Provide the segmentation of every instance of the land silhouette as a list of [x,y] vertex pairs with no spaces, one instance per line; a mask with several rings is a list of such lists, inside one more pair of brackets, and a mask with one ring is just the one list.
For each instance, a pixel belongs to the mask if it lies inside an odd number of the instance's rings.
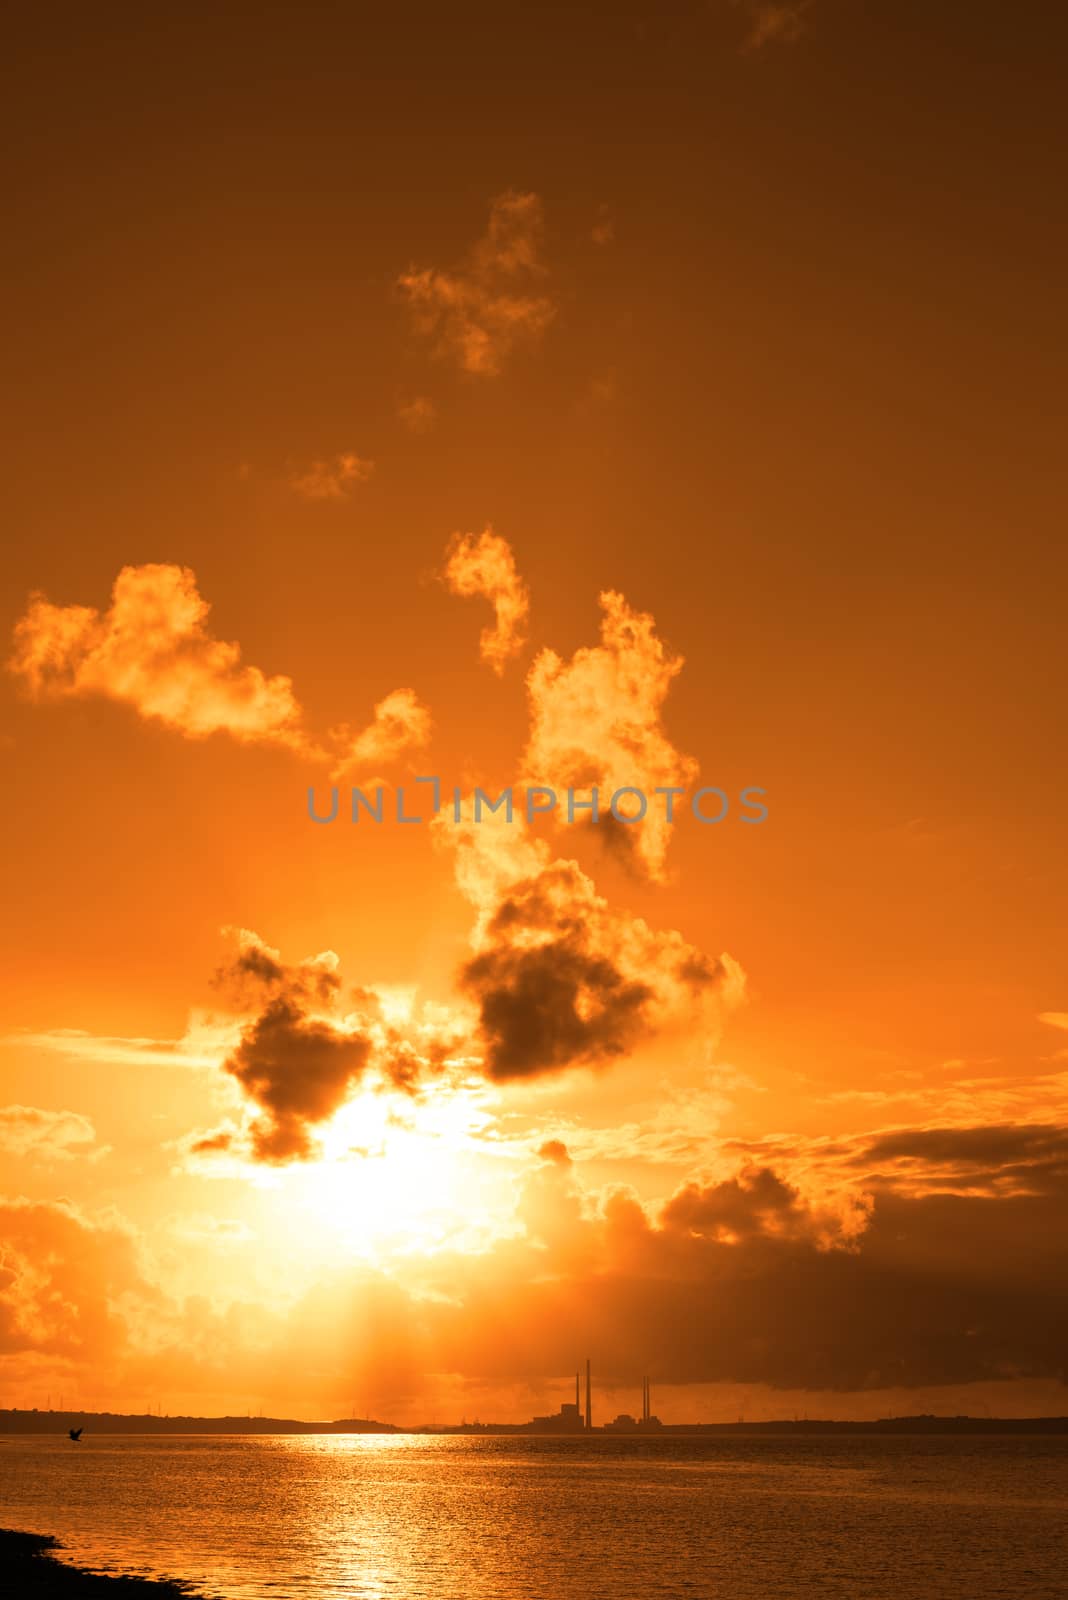
[[[408,1426],[367,1418],[312,1420],[245,1415],[208,1417],[9,1409],[0,1411],[0,1435],[47,1434],[84,1434],[86,1440],[95,1434],[219,1434],[250,1435],[286,1434],[307,1435],[354,1434],[515,1434],[584,1437],[585,1428],[562,1434],[558,1428],[537,1425],[549,1419],[523,1423],[482,1421]],[[668,1423],[658,1426],[655,1435],[639,1433],[639,1437],[752,1433],[800,1434],[1068,1434],[1068,1417],[1002,1418],[923,1414],[865,1420],[787,1419]],[[589,1432],[611,1438],[615,1430],[595,1426]]]

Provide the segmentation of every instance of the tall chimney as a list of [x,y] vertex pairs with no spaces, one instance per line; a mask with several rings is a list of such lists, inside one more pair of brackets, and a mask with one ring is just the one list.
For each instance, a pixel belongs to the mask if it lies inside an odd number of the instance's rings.
[[591,1389],[591,1377],[590,1360],[587,1356],[586,1369],[585,1425],[587,1431],[592,1430]]
[[576,1412],[578,1412],[580,1405],[580,1376],[578,1372],[576,1372],[575,1403]]

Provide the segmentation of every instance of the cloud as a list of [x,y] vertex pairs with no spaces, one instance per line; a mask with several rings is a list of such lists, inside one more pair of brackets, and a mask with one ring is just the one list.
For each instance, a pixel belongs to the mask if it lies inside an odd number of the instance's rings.
[[35,595],[14,630],[15,651],[7,665],[37,699],[100,696],[133,706],[142,717],[158,720],[189,738],[200,739],[222,730],[241,742],[266,742],[301,748],[300,713],[288,676],[268,676],[258,667],[242,664],[240,646],[213,638],[205,626],[210,607],[198,592],[194,572],[175,565],[124,566],[114,584],[111,607],[103,613],[92,607],[52,605],[44,595]]
[[[984,1381],[1008,1376],[1063,1377],[1068,1291],[1063,1266],[1068,1184],[1062,1174],[1035,1192],[983,1197],[853,1190],[844,1204],[829,1200],[817,1173],[800,1183],[769,1163],[744,1162],[732,1172],[683,1184],[659,1209],[644,1207],[625,1189],[585,1192],[576,1166],[552,1161],[536,1169],[520,1203],[527,1242],[499,1245],[485,1264],[471,1263],[464,1276],[463,1313],[454,1318],[457,1343],[481,1323],[493,1328],[504,1371],[515,1377],[529,1370],[566,1371],[567,1347],[531,1351],[518,1330],[536,1326],[552,1346],[558,1329],[598,1351],[598,1370],[605,1380],[635,1372],[638,1360],[672,1384],[727,1382],[841,1391]],[[446,1353],[476,1372],[486,1352],[466,1357],[457,1346]],[[434,1266],[447,1278],[456,1264],[442,1261]],[[550,1256],[537,1266],[539,1244]]]
[[[272,1163],[307,1159],[317,1153],[311,1129],[330,1118],[365,1072],[373,1044],[358,1013],[338,1017],[334,1006],[341,987],[336,956],[330,951],[294,966],[283,965],[279,954],[249,932],[241,929],[235,959],[216,974],[216,984],[239,1004],[254,1004],[257,1014],[242,1027],[239,1042],[222,1064],[259,1111],[249,1127],[252,1157]],[[195,1146],[196,1153],[227,1148],[233,1142],[216,1134],[203,1137]]]
[[735,1176],[708,1184],[690,1182],[677,1191],[662,1211],[661,1227],[733,1246],[756,1238],[807,1239],[823,1248],[850,1243],[868,1222],[869,1202],[862,1195],[846,1210],[818,1206],[768,1166],[746,1166]]
[[438,837],[455,848],[457,882],[480,913],[473,937],[475,953],[460,971],[460,987],[478,1004],[487,1075],[498,1081],[532,1077],[578,1065],[603,1065],[628,1053],[643,1040],[672,1028],[684,1028],[707,1046],[718,1036],[724,1013],[739,1002],[744,988],[742,971],[728,955],[711,961],[672,930],[654,931],[640,918],[613,911],[574,861],[554,859],[543,841],[530,839],[520,818],[509,823],[486,817],[479,823],[438,822]]
[[0,1149],[14,1155],[41,1157],[54,1160],[69,1160],[72,1156],[88,1154],[96,1140],[95,1129],[89,1119],[78,1113],[65,1110],[53,1111],[20,1105],[10,1105],[0,1108]]
[[347,498],[353,487],[368,481],[374,470],[374,462],[350,452],[344,452],[328,460],[315,461],[302,471],[291,474],[289,482],[291,488],[307,500],[339,500]]
[[[568,663],[548,648],[538,655],[529,671],[530,735],[522,763],[528,782],[560,788],[599,789],[602,836],[656,881],[662,878],[672,828],[663,799],[653,795],[657,787],[686,788],[697,775],[697,762],[675,749],[662,724],[662,707],[673,680],[683,666],[683,657],[670,654],[656,634],[653,617],[632,610],[621,593],[602,592],[601,644],[578,649]],[[607,814],[613,792],[623,787],[638,788],[649,800],[645,820],[622,824]],[[620,801],[620,809],[638,804],[632,797]]]
[[741,9],[748,22],[748,30],[742,46],[743,51],[752,52],[773,44],[787,44],[796,42],[805,31],[811,0],[730,0],[734,6]]
[[704,1067],[695,1081],[692,1071],[677,1079],[663,1078],[649,1084],[649,1111],[639,1103],[632,1113],[633,1120],[612,1119],[606,1126],[561,1119],[553,1123],[553,1133],[565,1143],[574,1159],[610,1163],[640,1163],[648,1169],[656,1166],[693,1169],[711,1161],[722,1146],[721,1126],[736,1104],[732,1091],[742,1088],[758,1094],[759,1087],[732,1069],[716,1064]]
[[347,723],[333,729],[321,740],[309,736],[289,676],[266,676],[259,668],[242,664],[240,645],[214,639],[206,627],[210,606],[199,594],[194,572],[172,564],[122,568],[115,582],[111,607],[103,613],[87,606],[54,606],[42,595],[35,595],[14,630],[15,651],[6,665],[36,700],[102,697],[132,706],[141,717],[160,721],[189,739],[201,739],[222,731],[241,742],[280,745],[310,761],[333,761],[336,774],[393,762],[407,749],[427,743],[431,714],[412,688],[396,688],[375,705],[372,723],[356,734]]
[[839,1394],[1018,1379],[1063,1379],[1068,1286],[1063,1270],[1068,1187],[1062,1180],[1036,1195],[950,1196],[852,1190],[847,1203],[829,1202],[818,1180],[800,1183],[770,1162],[744,1162],[721,1174],[689,1179],[660,1206],[644,1205],[626,1188],[587,1189],[579,1166],[544,1145],[516,1201],[521,1230],[478,1258],[441,1255],[425,1262],[407,1315],[435,1369],[486,1380],[514,1381],[567,1373],[577,1348],[594,1350],[598,1384],[614,1384],[650,1369],[663,1385],[726,1383]]
[[507,191],[492,201],[487,231],[456,270],[449,272],[433,268],[411,269],[399,278],[399,287],[408,304],[413,326],[418,334],[435,339],[438,352],[453,357],[464,371],[484,377],[498,376],[507,358],[519,344],[536,340],[552,322],[557,308],[549,295],[535,291],[547,272],[541,260],[543,221],[541,200],[536,194]]
[[68,1201],[36,1202],[21,1198],[0,1201],[0,1353],[47,1351],[69,1359],[102,1362],[122,1356],[129,1342],[129,1324],[122,1308],[135,1297],[151,1301],[156,1294],[145,1278],[134,1230],[114,1211],[88,1214]]
[[553,1139],[545,1142],[541,1145],[537,1152],[540,1159],[566,1167],[571,1165],[571,1158],[566,1145],[560,1140]]
[[[650,1370],[662,1396],[687,1384],[760,1384],[773,1405],[776,1392],[845,1395],[923,1392],[935,1386],[1064,1380],[1068,1302],[1063,1243],[1068,1229],[1068,1175],[1052,1160],[1068,1131],[1034,1128],[901,1129],[878,1136],[880,1161],[909,1159],[935,1175],[948,1160],[982,1164],[991,1181],[985,1194],[867,1185],[871,1137],[803,1142],[759,1158],[721,1146],[718,1170],[693,1174],[660,1203],[643,1203],[628,1188],[590,1188],[582,1164],[560,1139],[545,1139],[529,1157],[503,1230],[479,1253],[449,1248],[407,1256],[402,1281],[352,1267],[282,1286],[270,1308],[171,1301],[152,1285],[136,1231],[111,1212],[89,1217],[67,1203],[0,1202],[0,1348],[7,1356],[52,1354],[61,1370],[92,1370],[95,1383],[135,1382],[150,1370],[168,1392],[239,1387],[253,1394],[329,1398],[367,1378],[381,1411],[412,1410],[434,1373],[454,1374],[459,1398],[464,1384],[541,1385],[572,1370],[576,1351],[592,1350],[598,1394]],[[165,1223],[167,1231],[223,1247],[247,1240],[245,1226],[193,1217]],[[1025,1186],[1002,1178],[1023,1162],[1036,1174]],[[525,1392],[512,1402],[513,1415],[544,1408]],[[848,1171],[852,1187],[839,1203],[834,1187]],[[318,974],[298,980],[317,989]]]
[[115,1065],[152,1068],[166,1066],[193,1069],[217,1067],[220,1043],[225,1045],[226,1035],[217,1022],[194,1012],[184,1037],[178,1040],[158,1040],[148,1037],[127,1037],[91,1034],[87,1031],[67,1028],[11,1034],[0,1038],[1,1045],[51,1052],[75,1060],[100,1065]]
[[284,962],[279,953],[248,930],[226,930],[237,943],[236,954],[214,976],[220,995],[245,1016],[221,1067],[235,1082],[252,1114],[242,1123],[230,1120],[218,1128],[191,1135],[180,1143],[183,1157],[226,1156],[237,1160],[278,1164],[315,1159],[320,1153],[319,1132],[359,1088],[390,1089],[416,1096],[426,1082],[453,1067],[468,1071],[466,1060],[456,1057],[464,1032],[446,1008],[427,1009],[420,1015],[392,1016],[383,996],[371,988],[343,989],[337,956],[329,951],[292,965]]
[[769,1165],[808,1192],[818,1189],[831,1207],[856,1194],[918,1200],[927,1198],[998,1199],[1068,1196],[1068,1129],[1063,1122],[1041,1121],[985,1122],[949,1121],[945,1112],[941,1120],[920,1125],[903,1124],[850,1135],[803,1138],[773,1134],[759,1139],[724,1141],[721,1159],[736,1158],[749,1165]]
[[866,1171],[866,1183],[918,1196],[935,1193],[1032,1195],[1068,1189],[1068,1128],[1060,1124],[944,1126],[890,1129],[864,1139],[850,1162]]
[[611,961],[589,951],[580,940],[566,937],[535,948],[490,950],[473,959],[464,970],[463,983],[479,1000],[482,1030],[488,1042],[488,1066],[495,1079],[506,1079],[542,1073],[579,1063],[593,1063],[624,1054],[641,1035],[651,988],[639,980],[627,978]]
[[711,961],[672,930],[652,930],[642,919],[613,912],[575,862],[555,860],[542,840],[530,840],[521,821],[444,824],[438,818],[435,837],[455,850],[457,882],[478,910],[473,953],[457,975],[461,1003],[412,1011],[410,998],[398,1009],[388,994],[367,987],[343,992],[336,957],[330,952],[291,966],[253,933],[238,929],[236,956],[216,974],[216,986],[245,1017],[222,1064],[252,1109],[252,1120],[195,1136],[182,1150],[188,1158],[218,1153],[270,1163],[312,1159],[319,1151],[318,1132],[361,1087],[392,1089],[415,1095],[446,1071],[468,1080],[475,1071],[496,1082],[530,1079],[579,1065],[604,1066],[654,1037],[674,1033],[706,1052],[718,1037],[724,1016],[743,998],[745,976],[729,955]]
[[429,711],[411,688],[401,688],[393,691],[376,704],[372,723],[354,736],[346,725],[332,731],[331,739],[344,748],[344,753],[330,775],[335,782],[353,771],[373,772],[380,765],[393,762],[407,750],[423,747],[429,742],[432,724]]
[[507,662],[522,649],[525,639],[525,624],[529,609],[528,591],[518,572],[513,553],[507,541],[487,527],[480,535],[455,533],[448,547],[444,578],[451,593],[464,597],[480,596],[490,601],[494,609],[495,619],[493,626],[484,628],[480,635],[480,658],[499,675],[503,674]]
[[353,1082],[361,1076],[371,1052],[371,1040],[356,1027],[346,1027],[307,1016],[296,999],[281,994],[269,1002],[259,1018],[243,1033],[241,1044],[224,1065],[265,1113],[253,1126],[253,1151],[257,1158],[269,1161],[307,1159],[315,1153],[308,1126],[326,1121],[343,1103]]
[[615,226],[607,205],[602,204],[598,209],[597,218],[591,230],[591,238],[594,243],[600,246],[605,246],[614,242],[615,236]]
[[401,403],[398,407],[397,412],[399,419],[408,430],[416,434],[423,434],[432,430],[437,421],[437,409],[432,400],[424,396],[415,396],[409,401]]
[[243,1219],[223,1218],[203,1213],[176,1216],[170,1220],[170,1229],[177,1238],[222,1248],[228,1248],[248,1243],[258,1236]]

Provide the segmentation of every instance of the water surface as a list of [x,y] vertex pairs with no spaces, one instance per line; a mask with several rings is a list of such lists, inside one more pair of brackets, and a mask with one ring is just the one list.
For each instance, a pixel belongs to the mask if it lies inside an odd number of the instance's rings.
[[787,1437],[661,1438],[98,1436],[78,1445],[49,1437],[10,1437],[0,1449],[0,1525],[57,1534],[72,1561],[96,1570],[182,1577],[227,1600],[604,1600],[693,1595],[716,1600],[826,1600],[1063,1600],[1068,1593],[1068,1439],[1024,1437]]

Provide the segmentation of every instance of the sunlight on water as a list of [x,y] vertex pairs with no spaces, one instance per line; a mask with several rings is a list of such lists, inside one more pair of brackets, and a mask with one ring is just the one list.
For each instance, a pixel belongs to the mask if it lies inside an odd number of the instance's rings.
[[505,1600],[555,1596],[568,1600],[620,1600],[648,1596],[707,1596],[714,1600],[839,1596],[844,1600],[1062,1599],[1068,1588],[1068,1439],[928,1438],[533,1439],[392,1436],[243,1438],[111,1436],[87,1439],[77,1451],[61,1439],[11,1438],[0,1455],[0,1522],[59,1535],[70,1559],[97,1570],[176,1575],[228,1600]]

